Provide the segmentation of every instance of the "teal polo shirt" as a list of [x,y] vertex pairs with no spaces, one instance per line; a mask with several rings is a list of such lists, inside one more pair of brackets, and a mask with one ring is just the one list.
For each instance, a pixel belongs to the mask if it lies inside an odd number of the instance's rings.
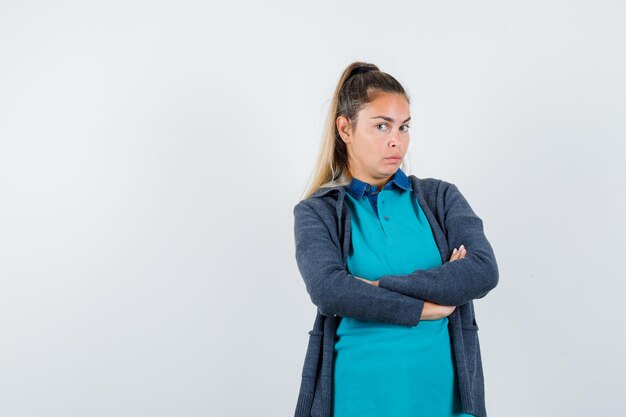
[[[333,417],[359,417],[472,416],[460,412],[460,395],[457,384],[449,334],[447,317],[437,320],[421,320],[415,327],[389,323],[361,321],[350,317],[342,317],[336,331],[333,379]],[[399,167],[396,172],[379,192],[375,186],[354,178],[347,187],[346,201],[351,212],[351,245],[347,259],[347,269],[352,275],[374,281],[384,275],[404,275],[419,269],[430,269],[441,265],[441,257],[428,221],[413,192],[411,182]]]

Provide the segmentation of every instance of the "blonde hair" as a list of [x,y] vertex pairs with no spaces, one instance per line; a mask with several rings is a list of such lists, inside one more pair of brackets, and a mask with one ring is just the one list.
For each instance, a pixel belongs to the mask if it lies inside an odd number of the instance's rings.
[[[310,184],[304,192],[303,199],[308,198],[320,188],[343,186],[349,184],[352,178],[348,167],[347,150],[346,144],[339,135],[336,125],[336,118],[342,115],[346,117],[351,121],[353,128],[356,128],[358,114],[362,107],[374,100],[379,93],[385,92],[402,94],[410,104],[409,97],[400,83],[392,76],[382,71],[374,64],[356,61],[348,65],[341,75],[335,90],[324,126],[321,144]],[[405,160],[401,164],[401,169],[405,171]]]

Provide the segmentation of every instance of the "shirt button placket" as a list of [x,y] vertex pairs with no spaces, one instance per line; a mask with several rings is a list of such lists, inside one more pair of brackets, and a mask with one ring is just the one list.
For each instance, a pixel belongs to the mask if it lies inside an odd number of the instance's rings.
[[387,236],[391,231],[390,226],[390,224],[386,222],[390,222],[391,217],[385,214],[386,210],[385,203],[385,201],[383,197],[384,193],[383,192],[379,192],[378,196],[379,200],[378,199],[379,207],[379,217],[381,221],[381,225]]
[[[379,196],[379,201],[381,206],[384,205],[384,199],[382,197],[382,193],[380,193]],[[383,218],[385,221],[389,221],[390,220],[390,216],[384,215]]]

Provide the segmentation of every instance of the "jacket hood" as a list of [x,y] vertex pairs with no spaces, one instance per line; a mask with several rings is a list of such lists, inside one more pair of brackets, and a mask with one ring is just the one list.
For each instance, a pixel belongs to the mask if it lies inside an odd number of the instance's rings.
[[341,219],[344,204],[343,203],[345,198],[346,190],[343,186],[334,186],[332,187],[324,187],[317,190],[309,197],[310,199],[317,198],[327,201],[331,204],[335,205],[338,220]]

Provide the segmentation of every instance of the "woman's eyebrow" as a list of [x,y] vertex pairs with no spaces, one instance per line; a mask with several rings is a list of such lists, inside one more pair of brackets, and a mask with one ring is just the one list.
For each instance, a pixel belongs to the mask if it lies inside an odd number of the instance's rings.
[[[387,121],[391,122],[395,122],[394,119],[386,116],[378,115],[380,116],[375,116],[370,118],[372,119],[377,118],[381,118]],[[410,117],[408,118],[401,123],[404,123],[408,122],[408,121],[412,118]]]

